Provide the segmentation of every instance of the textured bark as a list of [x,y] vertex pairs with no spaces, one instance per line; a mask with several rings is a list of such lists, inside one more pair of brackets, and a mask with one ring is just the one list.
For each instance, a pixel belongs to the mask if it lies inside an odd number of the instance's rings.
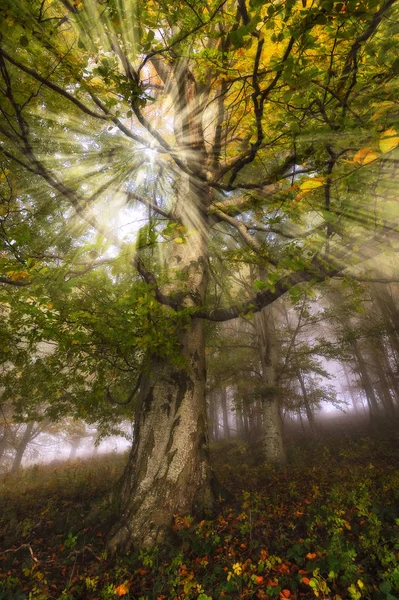
[[263,421],[263,450],[264,458],[267,463],[281,464],[285,462],[286,458],[282,434],[282,428],[280,414],[277,381],[278,350],[275,327],[271,307],[267,307],[255,316],[255,322],[259,333],[258,341],[262,367],[262,375],[263,391],[261,399],[262,403]]
[[280,412],[279,411],[279,403],[277,398],[263,402],[263,413],[264,423],[263,444],[264,454],[266,462],[278,464],[282,464],[286,461],[286,457],[282,438]]
[[[162,542],[173,520],[173,516],[198,512],[212,505],[209,464],[205,390],[205,345],[203,320],[192,318],[189,328],[177,332],[185,365],[181,367],[174,366],[171,361],[154,358],[151,371],[143,374],[138,404],[136,410],[133,446],[123,480],[120,498],[120,517],[109,542],[111,552],[126,548],[151,546]],[[183,293],[185,306],[193,308],[204,303],[207,280],[207,225],[200,205],[207,200],[206,192],[187,179],[183,179],[174,208],[174,212],[191,233],[188,244],[171,243],[165,260],[169,275],[169,281],[161,290],[163,294]],[[183,271],[185,276],[183,282],[181,275]]]
[[185,345],[184,352],[190,363],[190,369],[175,369],[168,363],[154,362],[153,369],[143,384],[134,433],[134,443],[124,477],[121,495],[121,518],[115,529],[109,544],[111,551],[121,548],[152,546],[163,541],[174,515],[196,512],[211,506],[212,500],[207,450],[204,353],[203,348],[203,323],[195,320],[191,329],[185,335]]

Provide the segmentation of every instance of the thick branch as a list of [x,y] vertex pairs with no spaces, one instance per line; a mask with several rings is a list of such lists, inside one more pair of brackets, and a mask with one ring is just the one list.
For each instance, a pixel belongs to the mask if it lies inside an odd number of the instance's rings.
[[17,287],[23,287],[31,285],[31,281],[21,280],[14,280],[8,277],[2,276],[0,276],[0,283],[9,285]]
[[247,245],[255,252],[258,254],[262,251],[262,245],[249,233],[247,228],[245,224],[237,219],[226,214],[218,209],[216,209],[211,212],[218,218],[219,221],[223,221],[233,226],[238,232]]
[[146,269],[143,262],[139,257],[135,256],[133,260],[133,263],[139,273],[143,278],[145,282],[153,288],[157,301],[162,304],[170,307],[176,310],[182,307],[181,302],[182,298],[182,294],[177,294],[173,296],[170,296],[163,293],[160,290],[154,274]]
[[141,371],[138,378],[136,383],[127,400],[123,401],[115,400],[112,395],[109,386],[106,387],[106,396],[108,401],[113,404],[123,405],[127,405],[131,402],[138,390],[140,386],[143,374],[143,372]]

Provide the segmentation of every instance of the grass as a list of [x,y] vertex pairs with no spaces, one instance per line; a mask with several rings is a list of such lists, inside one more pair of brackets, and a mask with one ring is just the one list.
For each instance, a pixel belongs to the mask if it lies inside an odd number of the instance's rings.
[[64,463],[55,467],[32,467],[15,476],[5,476],[0,482],[0,549],[13,551],[0,553],[0,600],[85,600],[135,599],[148,600],[243,598],[311,599],[352,599],[393,600],[399,596],[399,454],[395,437],[342,433],[338,435],[324,435],[322,441],[297,441],[288,447],[290,459],[287,467],[278,469],[262,466],[259,455],[243,444],[225,443],[212,448],[213,465],[218,477],[235,496],[228,506],[221,503],[215,517],[197,522],[189,516],[176,518],[173,524],[173,543],[164,547],[125,555],[113,560],[106,556],[104,540],[112,517],[110,495],[123,469],[125,456],[111,455],[85,461]]

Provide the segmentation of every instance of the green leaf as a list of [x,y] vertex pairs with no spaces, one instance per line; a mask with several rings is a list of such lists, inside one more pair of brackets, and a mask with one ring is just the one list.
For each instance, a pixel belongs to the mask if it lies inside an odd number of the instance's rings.
[[392,587],[392,586],[390,582],[386,580],[387,581],[383,581],[379,586],[380,591],[387,594],[391,591]]

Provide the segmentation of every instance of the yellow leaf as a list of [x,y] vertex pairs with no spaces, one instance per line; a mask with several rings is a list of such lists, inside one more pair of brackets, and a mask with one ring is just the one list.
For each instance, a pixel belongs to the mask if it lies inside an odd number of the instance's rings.
[[324,177],[319,177],[317,178],[310,178],[305,181],[300,185],[300,189],[304,191],[310,191],[317,188],[322,187],[324,184]]
[[77,340],[72,340],[72,345],[75,345],[81,343]]
[[94,77],[86,84],[90,86],[90,87],[103,88],[104,88],[104,83],[102,79],[98,77]]
[[358,587],[361,589],[364,587],[364,582],[363,584],[362,580],[358,579],[357,582]]
[[382,133],[380,137],[380,141],[379,144],[380,148],[383,153],[387,153],[395,148],[399,145],[399,136],[394,128],[390,128]]
[[380,154],[377,152],[369,152],[365,157],[362,162],[363,165],[367,164],[371,162],[372,162],[380,157]]

